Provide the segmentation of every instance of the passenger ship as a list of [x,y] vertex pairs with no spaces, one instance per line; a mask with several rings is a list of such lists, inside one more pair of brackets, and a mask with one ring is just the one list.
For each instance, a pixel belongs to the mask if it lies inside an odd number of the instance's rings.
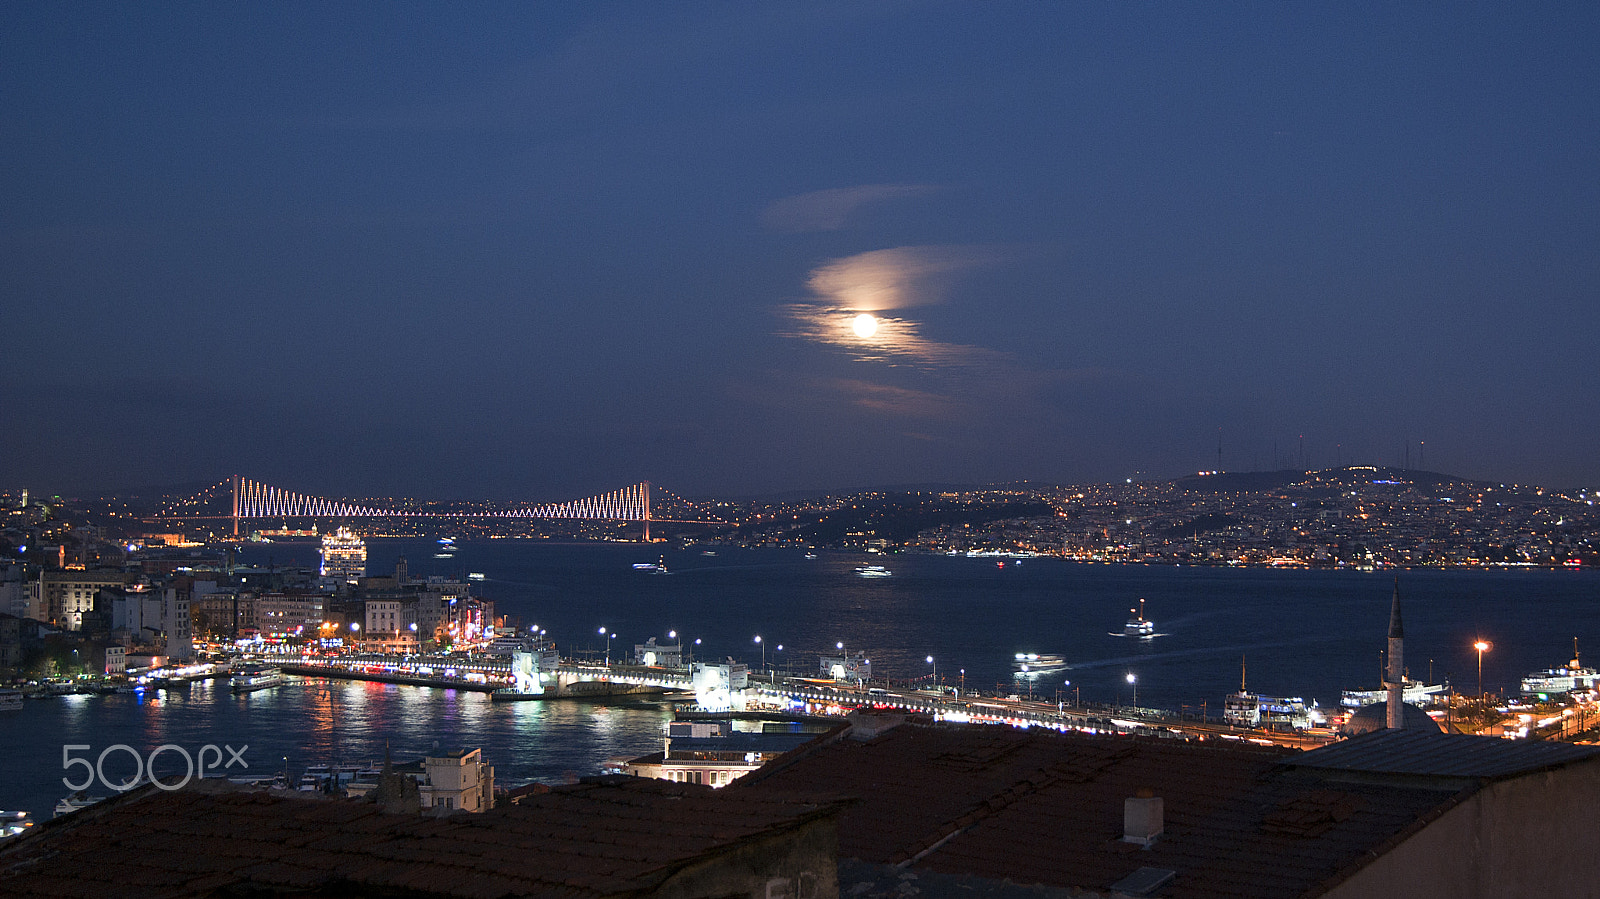
[[284,683],[284,676],[277,666],[261,663],[251,663],[242,667],[233,674],[230,680],[231,687],[234,693],[249,692],[275,687]]
[[1532,673],[1522,679],[1521,692],[1525,695],[1547,697],[1551,695],[1570,693],[1600,688],[1600,671],[1581,666],[1575,637],[1573,657],[1566,667],[1552,668]]
[[1154,622],[1145,617],[1144,610],[1145,600],[1141,597],[1137,611],[1130,609],[1130,617],[1126,623],[1123,632],[1119,634],[1113,633],[1113,636],[1148,638],[1156,636]]

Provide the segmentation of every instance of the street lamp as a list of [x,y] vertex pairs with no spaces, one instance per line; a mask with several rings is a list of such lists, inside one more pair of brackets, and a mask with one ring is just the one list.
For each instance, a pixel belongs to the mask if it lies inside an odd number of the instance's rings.
[[1126,679],[1132,688],[1132,704],[1137,709],[1137,679],[1134,673],[1131,672],[1126,675]]
[[964,687],[965,669],[961,667],[960,672],[960,690],[963,694],[965,692]]
[[1493,648],[1491,642],[1480,639],[1473,644],[1473,648],[1477,651],[1478,657],[1478,684],[1480,701],[1482,701],[1484,695],[1482,683],[1482,664],[1483,654]]
[[932,678],[935,688],[937,688],[937,668],[934,657],[929,654],[926,658],[926,662],[932,666]]
[[754,638],[754,642],[761,647],[762,656],[762,660],[761,664],[762,670],[765,670],[766,666],[765,660],[766,648],[760,635],[756,635]]

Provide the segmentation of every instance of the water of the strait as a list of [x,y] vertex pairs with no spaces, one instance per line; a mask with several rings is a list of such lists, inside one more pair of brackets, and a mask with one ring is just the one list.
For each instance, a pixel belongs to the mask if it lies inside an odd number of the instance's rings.
[[[1013,689],[1011,660],[1016,652],[1061,653],[1073,668],[1032,684],[1035,696],[1079,689],[1084,702],[1129,702],[1135,682],[1141,707],[1207,706],[1214,713],[1238,683],[1244,657],[1251,690],[1337,703],[1340,689],[1377,687],[1394,577],[1392,573],[1095,565],[1040,558],[997,565],[995,559],[918,555],[871,556],[825,552],[815,561],[788,549],[667,550],[667,577],[634,570],[631,563],[661,561],[662,549],[635,545],[557,545],[532,541],[465,542],[450,559],[437,558],[433,540],[369,540],[369,571],[388,572],[405,555],[412,576],[485,574],[476,592],[496,602],[496,611],[547,629],[564,654],[601,653],[600,626],[615,634],[613,658],[629,653],[635,643],[676,630],[704,659],[731,655],[760,668],[765,645],[767,666],[811,674],[820,652],[866,651],[877,675],[903,679],[930,676],[974,690]],[[360,683],[294,679],[282,687],[245,696],[232,696],[221,682],[161,693],[34,700],[0,718],[9,763],[0,775],[0,808],[24,808],[43,818],[66,791],[60,778],[84,779],[82,767],[62,772],[62,745],[89,745],[73,755],[95,760],[106,746],[125,744],[146,755],[165,743],[194,751],[204,744],[244,746],[251,774],[323,763],[381,758],[387,745],[397,759],[415,759],[432,746],[482,748],[501,783],[556,782],[592,773],[608,758],[657,751],[667,708],[648,702],[491,703],[484,694]],[[1449,678],[1461,691],[1477,690],[1477,655],[1470,645],[1480,636],[1495,645],[1482,659],[1487,690],[1514,690],[1522,674],[1567,661],[1574,637],[1600,655],[1600,575],[1593,571],[1402,571],[1407,664],[1413,677]],[[318,553],[312,544],[277,544],[249,549],[243,561],[310,566]],[[1140,640],[1115,637],[1140,597],[1162,637]],[[107,775],[132,771],[132,758],[120,750],[106,758]],[[860,578],[857,566],[885,564],[893,577]]]

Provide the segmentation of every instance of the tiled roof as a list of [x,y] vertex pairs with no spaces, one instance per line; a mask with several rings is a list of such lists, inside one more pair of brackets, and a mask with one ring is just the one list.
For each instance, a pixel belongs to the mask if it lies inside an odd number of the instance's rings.
[[242,792],[208,784],[168,794],[149,788],[46,824],[0,852],[0,896],[105,896],[135,891],[142,899],[198,895],[221,889],[386,891],[458,897],[549,896],[579,899],[651,888],[687,863],[750,840],[779,833],[834,810],[822,804],[755,797],[735,802],[708,787],[631,778],[605,778],[524,797],[516,806],[443,818],[382,814],[374,803],[305,797],[294,793]]
[[1294,767],[1430,777],[1491,779],[1525,774],[1600,756],[1600,746],[1538,741],[1500,739],[1405,730],[1382,730],[1313,750],[1288,760]]
[[[726,788],[731,795],[767,797],[818,791],[860,799],[840,815],[840,856],[882,865],[903,864],[933,872],[1063,888],[1104,890],[1144,866],[1174,870],[1177,876],[1154,894],[1171,897],[1287,897],[1306,895],[1338,881],[1366,862],[1367,853],[1432,818],[1465,795],[1453,788],[1333,783],[1285,769],[1286,751],[1239,743],[1191,742],[965,726],[904,724],[865,742],[835,738],[798,751]],[[1146,787],[1164,802],[1165,833],[1147,850],[1123,841],[1124,801]]]

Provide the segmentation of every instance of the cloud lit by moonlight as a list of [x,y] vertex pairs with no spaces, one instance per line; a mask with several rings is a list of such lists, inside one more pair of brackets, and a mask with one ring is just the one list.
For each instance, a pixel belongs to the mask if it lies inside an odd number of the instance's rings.
[[966,365],[999,359],[1001,354],[979,348],[933,341],[920,336],[917,323],[906,317],[903,310],[942,301],[947,280],[956,273],[991,260],[993,254],[980,248],[936,247],[903,247],[872,251],[829,261],[813,270],[807,284],[817,300],[785,306],[782,312],[798,326],[786,335],[846,350],[858,361],[915,364],[934,366]]

